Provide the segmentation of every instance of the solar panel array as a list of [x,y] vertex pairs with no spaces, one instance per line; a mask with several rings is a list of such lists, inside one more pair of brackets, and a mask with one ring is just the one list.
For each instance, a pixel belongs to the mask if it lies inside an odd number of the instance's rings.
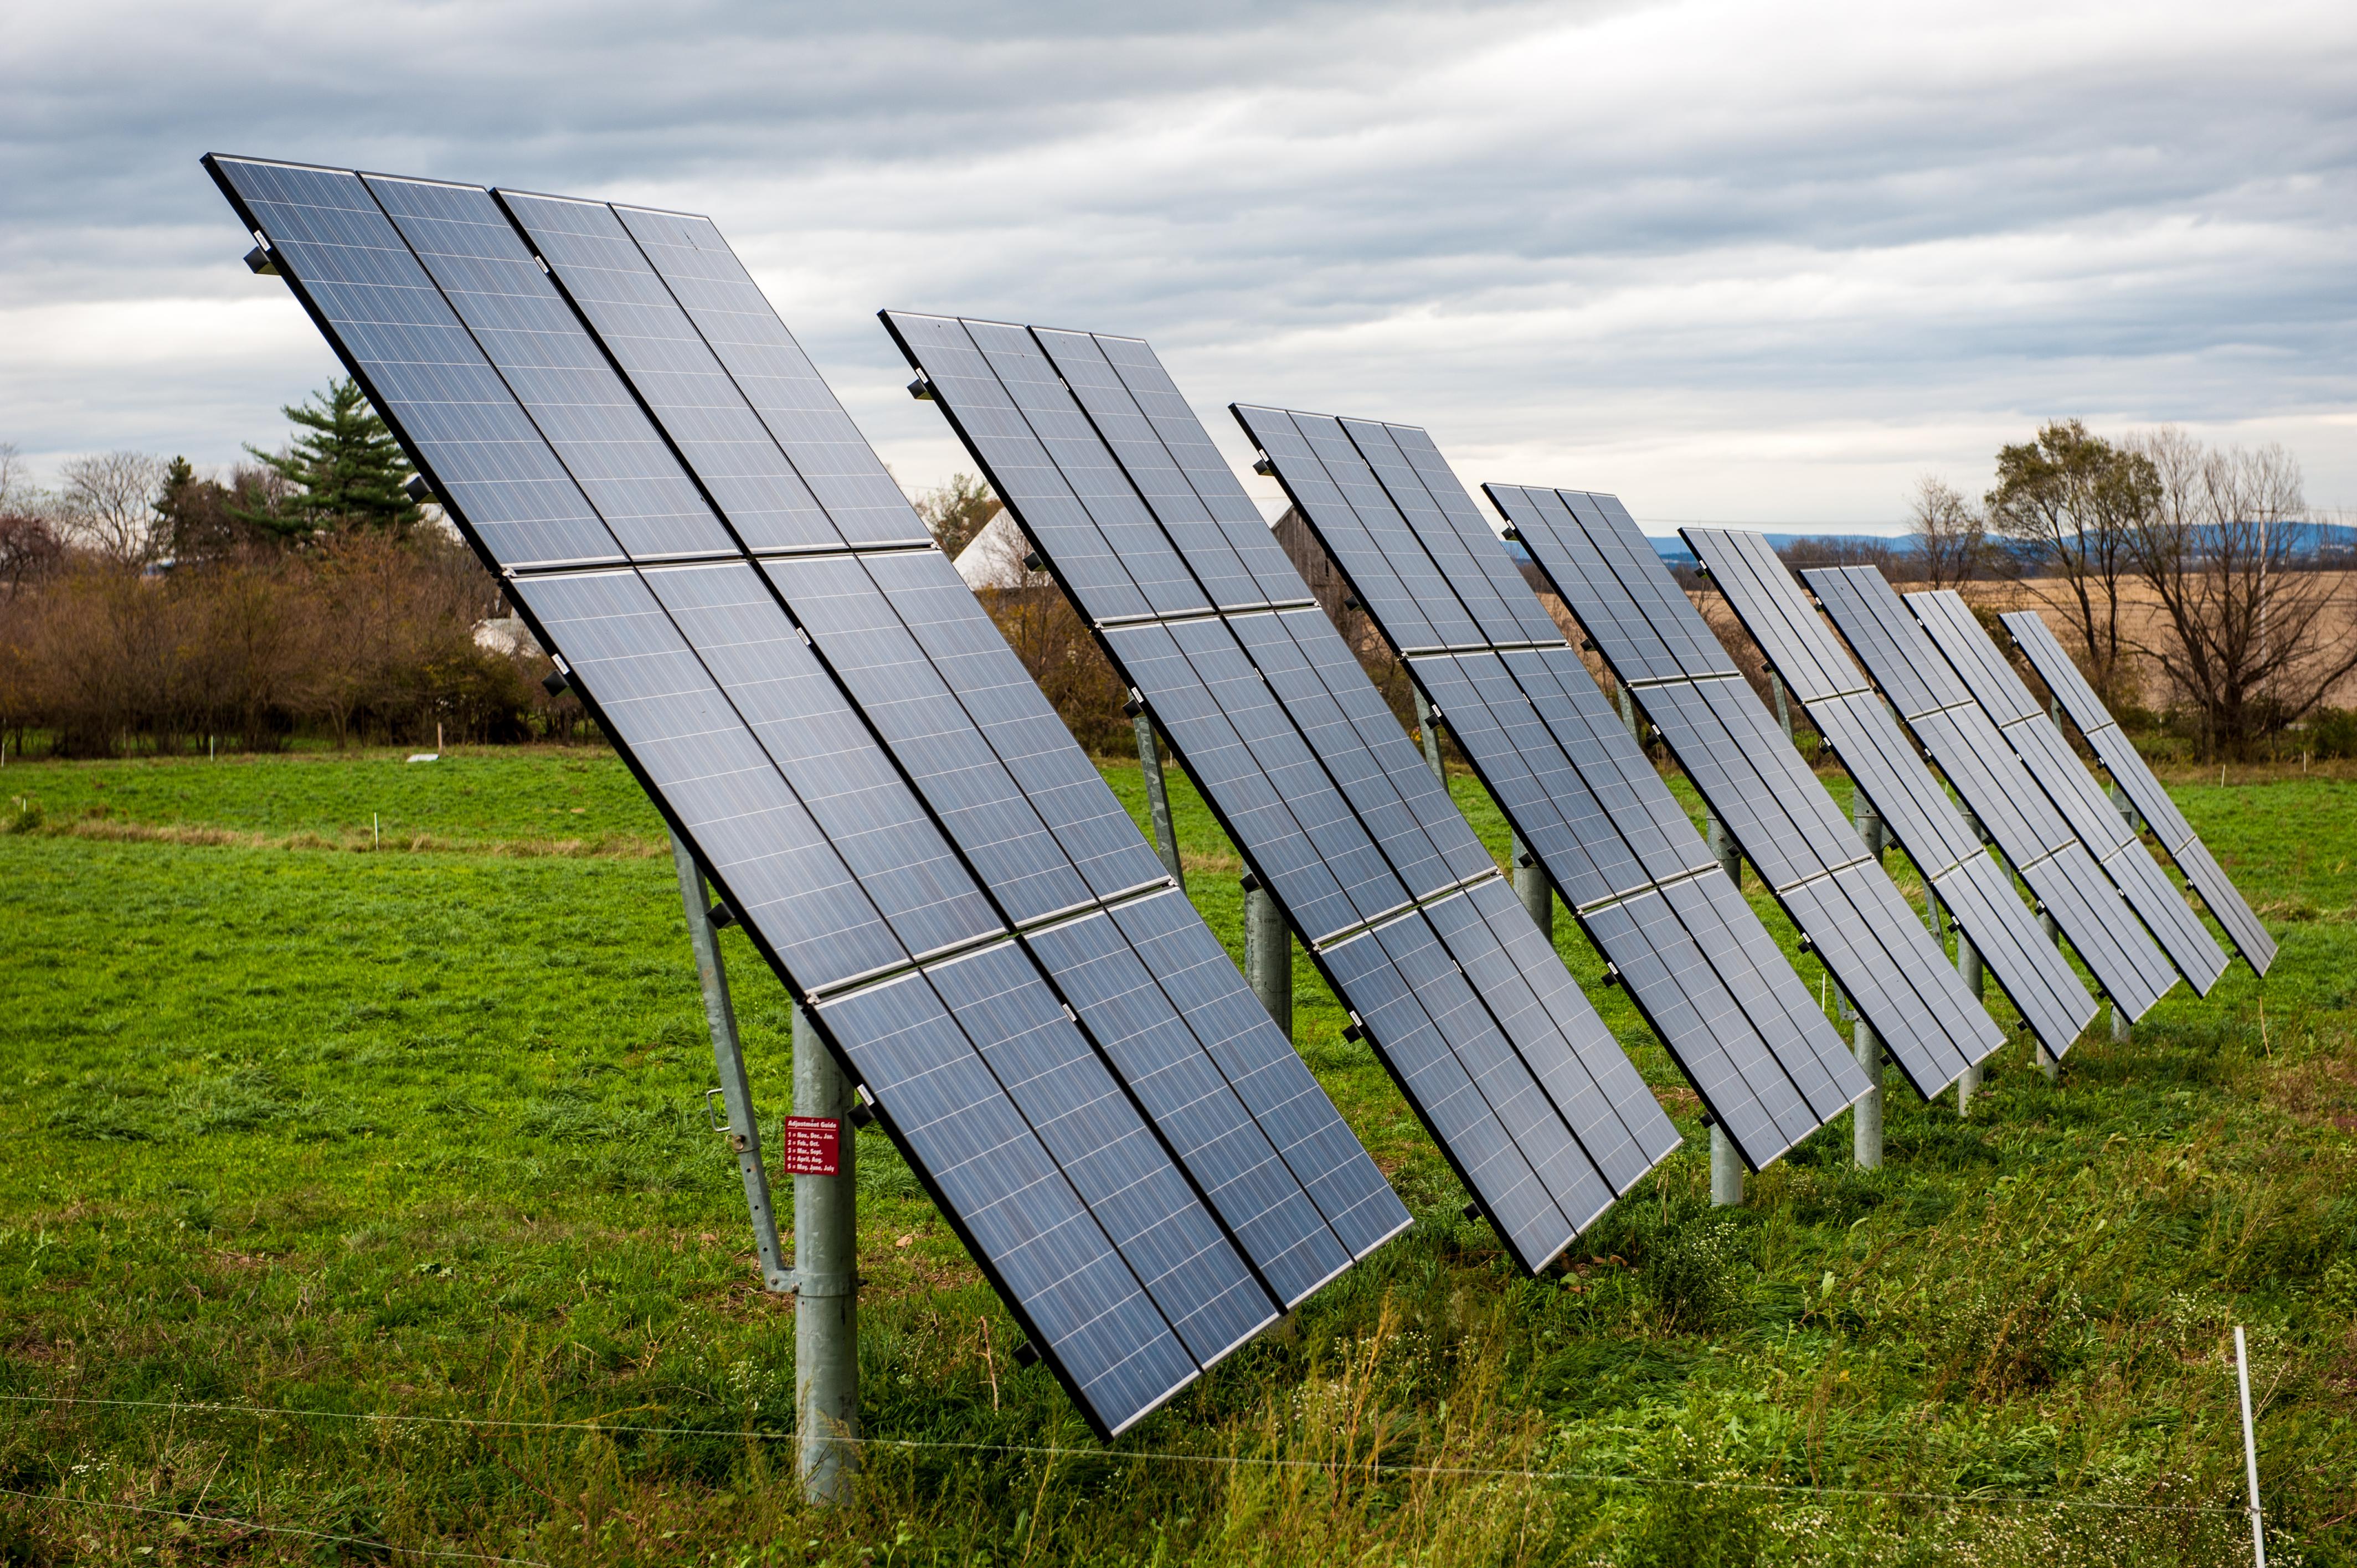
[[2277,946],[2049,628],[2036,611],[2016,611],[2001,617],[2007,630],[2156,836],[2216,918],[2255,973],[2264,975],[2274,961]]
[[2013,890],[2010,877],[1991,859],[1979,837],[1902,732],[1889,707],[1856,667],[1762,534],[1687,527],[1681,534],[1791,692],[1979,955],[1984,965],[2051,1056],[2061,1057],[2096,1014],[2099,1006]]
[[1955,671],[2076,834],[2113,879],[2122,896],[2198,994],[2206,994],[2229,965],[2223,950],[2151,857],[1962,598],[1952,590],[1908,595],[1908,604]]
[[1905,604],[1876,569],[1817,568],[1802,574],[1827,615],[1900,716],[2108,994],[2130,1019],[2140,1015],[2174,983],[2173,967],[2115,894],[2107,876],[2050,802]]
[[1617,499],[1603,494],[1493,485],[1484,487],[1613,671],[1685,768],[1702,796],[1919,1094],[1930,1097],[2003,1042],[1998,1031],[1756,694]]
[[1749,1167],[1761,1168],[1871,1089],[1868,1080],[1538,600],[1423,429],[1242,404],[1232,410],[1423,694],[1448,725],[1479,777]]
[[1408,1221],[1399,1201],[985,618],[716,230],[705,219],[250,159],[208,157],[208,168],[576,688],[835,1055],[1042,1356],[1102,1434],[1125,1429]]
[[884,319],[920,379],[1241,851],[1522,1267],[1537,1271],[1680,1141],[1674,1129],[1325,616],[1149,347],[1136,339],[887,311]]

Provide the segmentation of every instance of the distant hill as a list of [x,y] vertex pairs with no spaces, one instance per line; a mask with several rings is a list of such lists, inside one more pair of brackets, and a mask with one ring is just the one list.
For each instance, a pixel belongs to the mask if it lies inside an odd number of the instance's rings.
[[[1895,556],[1905,557],[1917,547],[1913,535],[1773,532],[1763,534],[1772,549],[1781,552],[1805,540],[1831,544],[1850,543],[1884,548]],[[2345,552],[2357,551],[2357,524],[2301,522],[2288,525],[2305,531],[2309,536],[2304,542],[2306,548]],[[1648,537],[1648,541],[1664,563],[1672,566],[1697,566],[1697,559],[1676,534]]]

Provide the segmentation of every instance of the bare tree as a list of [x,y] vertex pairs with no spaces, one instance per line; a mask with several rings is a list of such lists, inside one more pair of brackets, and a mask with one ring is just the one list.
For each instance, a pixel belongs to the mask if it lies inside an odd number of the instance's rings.
[[[2089,433],[2080,420],[2049,423],[2030,443],[2003,446],[1997,457],[1997,485],[1986,496],[1989,528],[2019,545],[2032,572],[2031,591],[2063,613],[2081,647],[2083,666],[2099,691],[2113,696],[2126,672],[2121,663],[2120,585],[2131,570],[2127,542],[2132,528],[2151,506],[2154,479],[2147,460]],[[2048,589],[2038,578],[2051,574],[2060,586]]]
[[1910,510],[1917,567],[1928,590],[1960,587],[1978,575],[1986,553],[1986,528],[1983,514],[1960,492],[1942,478],[1928,475],[1920,478]]
[[2135,573],[2158,597],[2170,637],[2145,649],[2199,716],[2205,755],[2246,757],[2260,738],[2304,717],[2336,682],[2357,668],[2357,635],[2345,574],[2319,570],[2319,530],[2307,519],[2299,465],[2281,446],[2211,451],[2181,429],[2163,428],[2132,439],[2127,447],[2150,467],[2154,480],[2153,500],[2128,534]]
[[69,542],[122,566],[143,565],[153,560],[160,540],[154,504],[161,490],[167,465],[150,454],[119,451],[70,459],[62,467],[58,518],[60,531]]
[[0,514],[24,514],[32,510],[37,498],[29,475],[15,444],[0,442]]
[[47,520],[28,511],[16,511],[0,506],[0,587],[9,600],[15,598],[26,583],[41,576],[57,564],[62,554],[62,545]]

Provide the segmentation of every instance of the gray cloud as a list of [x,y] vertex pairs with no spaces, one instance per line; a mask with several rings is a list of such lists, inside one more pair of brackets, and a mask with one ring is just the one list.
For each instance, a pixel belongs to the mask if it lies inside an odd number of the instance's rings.
[[193,162],[212,148],[651,201],[712,211],[905,480],[937,480],[962,458],[933,412],[898,392],[905,374],[872,317],[887,303],[1134,331],[1151,337],[1207,412],[1234,396],[1429,423],[1466,474],[1619,486],[1644,516],[1887,520],[1918,471],[1978,484],[1996,445],[2057,413],[2117,425],[2179,420],[2222,438],[2286,440],[2322,500],[2357,502],[2357,298],[2346,274],[2357,191],[2357,17],[2332,5],[1764,8],[1718,2],[1664,5],[1017,6],[381,6],[347,16],[307,5],[52,7],[14,21],[0,76],[0,434],[36,457],[128,445],[225,462],[332,367],[278,286],[243,274],[235,224]]

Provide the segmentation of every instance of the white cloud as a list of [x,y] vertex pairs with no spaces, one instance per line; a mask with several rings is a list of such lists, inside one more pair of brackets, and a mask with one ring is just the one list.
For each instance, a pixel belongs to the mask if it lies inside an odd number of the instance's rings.
[[146,8],[99,2],[15,17],[0,91],[0,432],[36,455],[131,445],[224,462],[325,376],[330,362],[279,286],[242,273],[237,229],[193,160],[215,148],[626,198],[712,211],[904,480],[927,483],[965,463],[935,411],[899,392],[907,375],[872,317],[885,304],[1133,331],[1153,338],[1241,467],[1225,400],[1271,401],[1428,423],[1465,474],[1615,485],[1642,517],[1887,521],[1925,469],[1977,489],[1996,446],[2054,414],[2284,439],[2306,462],[2313,498],[2357,504],[2357,298],[2346,285],[2357,155],[2357,16],[2344,5],[1760,5],[1074,6],[392,5],[344,12],[289,4]]

